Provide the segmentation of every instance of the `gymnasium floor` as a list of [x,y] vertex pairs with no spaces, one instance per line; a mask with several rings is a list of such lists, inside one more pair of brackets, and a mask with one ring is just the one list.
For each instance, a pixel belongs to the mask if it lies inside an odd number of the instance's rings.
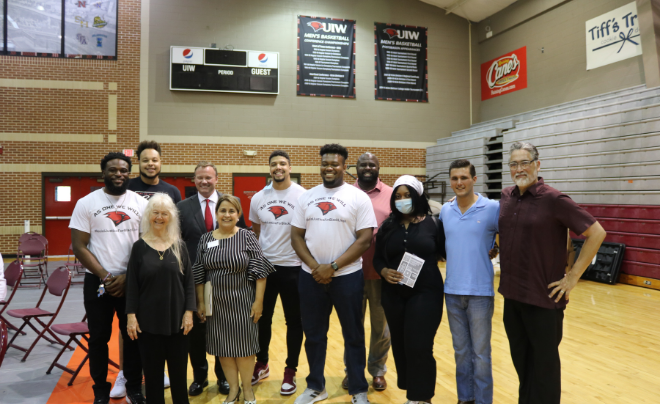
[[[619,284],[612,286],[582,280],[572,294],[564,325],[564,338],[561,345],[563,391],[562,402],[574,404],[595,403],[627,404],[640,403],[657,404],[660,396],[660,323],[657,319],[660,312],[660,291]],[[0,404],[25,403],[92,403],[93,395],[87,366],[83,369],[71,388],[66,385],[71,376],[56,368],[51,375],[44,374],[60,348],[41,341],[25,363],[20,363],[23,352],[10,348],[0,371]],[[496,294],[492,344],[493,349],[494,403],[511,404],[517,403],[517,379],[509,354],[508,343],[502,322],[503,298]],[[298,393],[286,398],[279,395],[286,353],[284,318],[280,306],[276,311],[270,363],[271,376],[256,386],[256,395],[260,404],[293,403]],[[438,371],[434,403],[456,403],[453,350],[445,314],[436,338],[435,353]],[[340,386],[343,376],[343,343],[337,316],[333,313],[326,366],[326,377],[330,403],[349,403],[351,397]],[[396,371],[390,355],[386,378],[390,386],[383,392],[369,391],[369,399],[373,404],[400,403],[406,402],[405,393],[396,388]],[[73,285],[57,323],[80,321],[84,313],[81,285]],[[41,290],[20,289],[10,308],[34,307]],[[209,374],[211,387],[201,395],[191,399],[191,403],[221,403],[226,396],[218,395],[213,376]],[[298,374],[298,390],[302,393],[308,368],[303,349]],[[83,356],[79,349],[61,362],[71,361],[70,368],[78,364]],[[16,342],[22,345],[30,345],[34,335],[18,337]],[[110,343],[111,353],[117,359],[116,333]],[[111,370],[108,377],[112,381],[116,378],[116,373]],[[364,332],[369,335],[369,323],[367,319]],[[123,398],[110,403],[124,403]],[[192,373],[189,368],[189,384],[192,380]],[[166,389],[167,402],[172,402]]]

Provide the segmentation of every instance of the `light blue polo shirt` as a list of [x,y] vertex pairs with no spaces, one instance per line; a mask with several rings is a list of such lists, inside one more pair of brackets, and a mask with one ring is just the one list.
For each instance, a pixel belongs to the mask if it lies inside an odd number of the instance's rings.
[[464,214],[461,213],[456,200],[444,204],[440,216],[443,223],[446,239],[447,265],[446,278],[444,292],[448,294],[486,296],[494,296],[493,278],[494,274],[492,263],[488,255],[489,250],[493,247],[498,229],[498,223],[500,207],[499,202],[485,198],[479,194],[478,199]]

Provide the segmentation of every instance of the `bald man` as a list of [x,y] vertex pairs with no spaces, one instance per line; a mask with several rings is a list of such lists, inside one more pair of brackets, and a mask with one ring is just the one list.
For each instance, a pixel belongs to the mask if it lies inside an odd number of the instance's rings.
[[[386,365],[389,349],[391,345],[389,329],[381,303],[381,278],[375,270],[372,263],[375,250],[375,240],[377,229],[374,229],[374,237],[371,246],[362,256],[363,261],[364,289],[362,314],[364,319],[367,303],[369,304],[371,329],[371,339],[368,358],[367,368],[373,379],[372,385],[374,390],[381,391],[386,389],[387,383],[384,377],[387,370]],[[390,200],[393,189],[379,180],[379,173],[380,165],[377,157],[371,153],[365,153],[359,157],[357,164],[357,171],[358,179],[353,185],[362,190],[370,197],[379,227],[390,214]],[[346,376],[341,384],[344,389],[348,389],[348,376]]]

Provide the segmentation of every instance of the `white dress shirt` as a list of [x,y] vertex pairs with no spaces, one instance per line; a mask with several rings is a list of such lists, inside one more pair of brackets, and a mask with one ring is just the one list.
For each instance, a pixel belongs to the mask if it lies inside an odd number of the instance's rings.
[[[215,192],[208,198],[212,217],[213,229],[217,228],[216,210],[217,204],[219,197],[217,192]],[[203,197],[198,191],[197,195],[200,202],[202,213],[203,218],[206,219],[205,214],[207,202],[206,203],[207,198]]]

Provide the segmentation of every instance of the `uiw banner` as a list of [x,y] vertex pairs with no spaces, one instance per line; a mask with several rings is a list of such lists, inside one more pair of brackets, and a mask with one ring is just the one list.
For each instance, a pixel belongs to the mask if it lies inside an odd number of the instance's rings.
[[637,9],[635,1],[586,22],[587,71],[593,69],[643,54],[642,49]]
[[527,70],[526,47],[523,47],[496,58],[481,65],[481,100],[487,100],[505,94],[523,89],[527,87]]

